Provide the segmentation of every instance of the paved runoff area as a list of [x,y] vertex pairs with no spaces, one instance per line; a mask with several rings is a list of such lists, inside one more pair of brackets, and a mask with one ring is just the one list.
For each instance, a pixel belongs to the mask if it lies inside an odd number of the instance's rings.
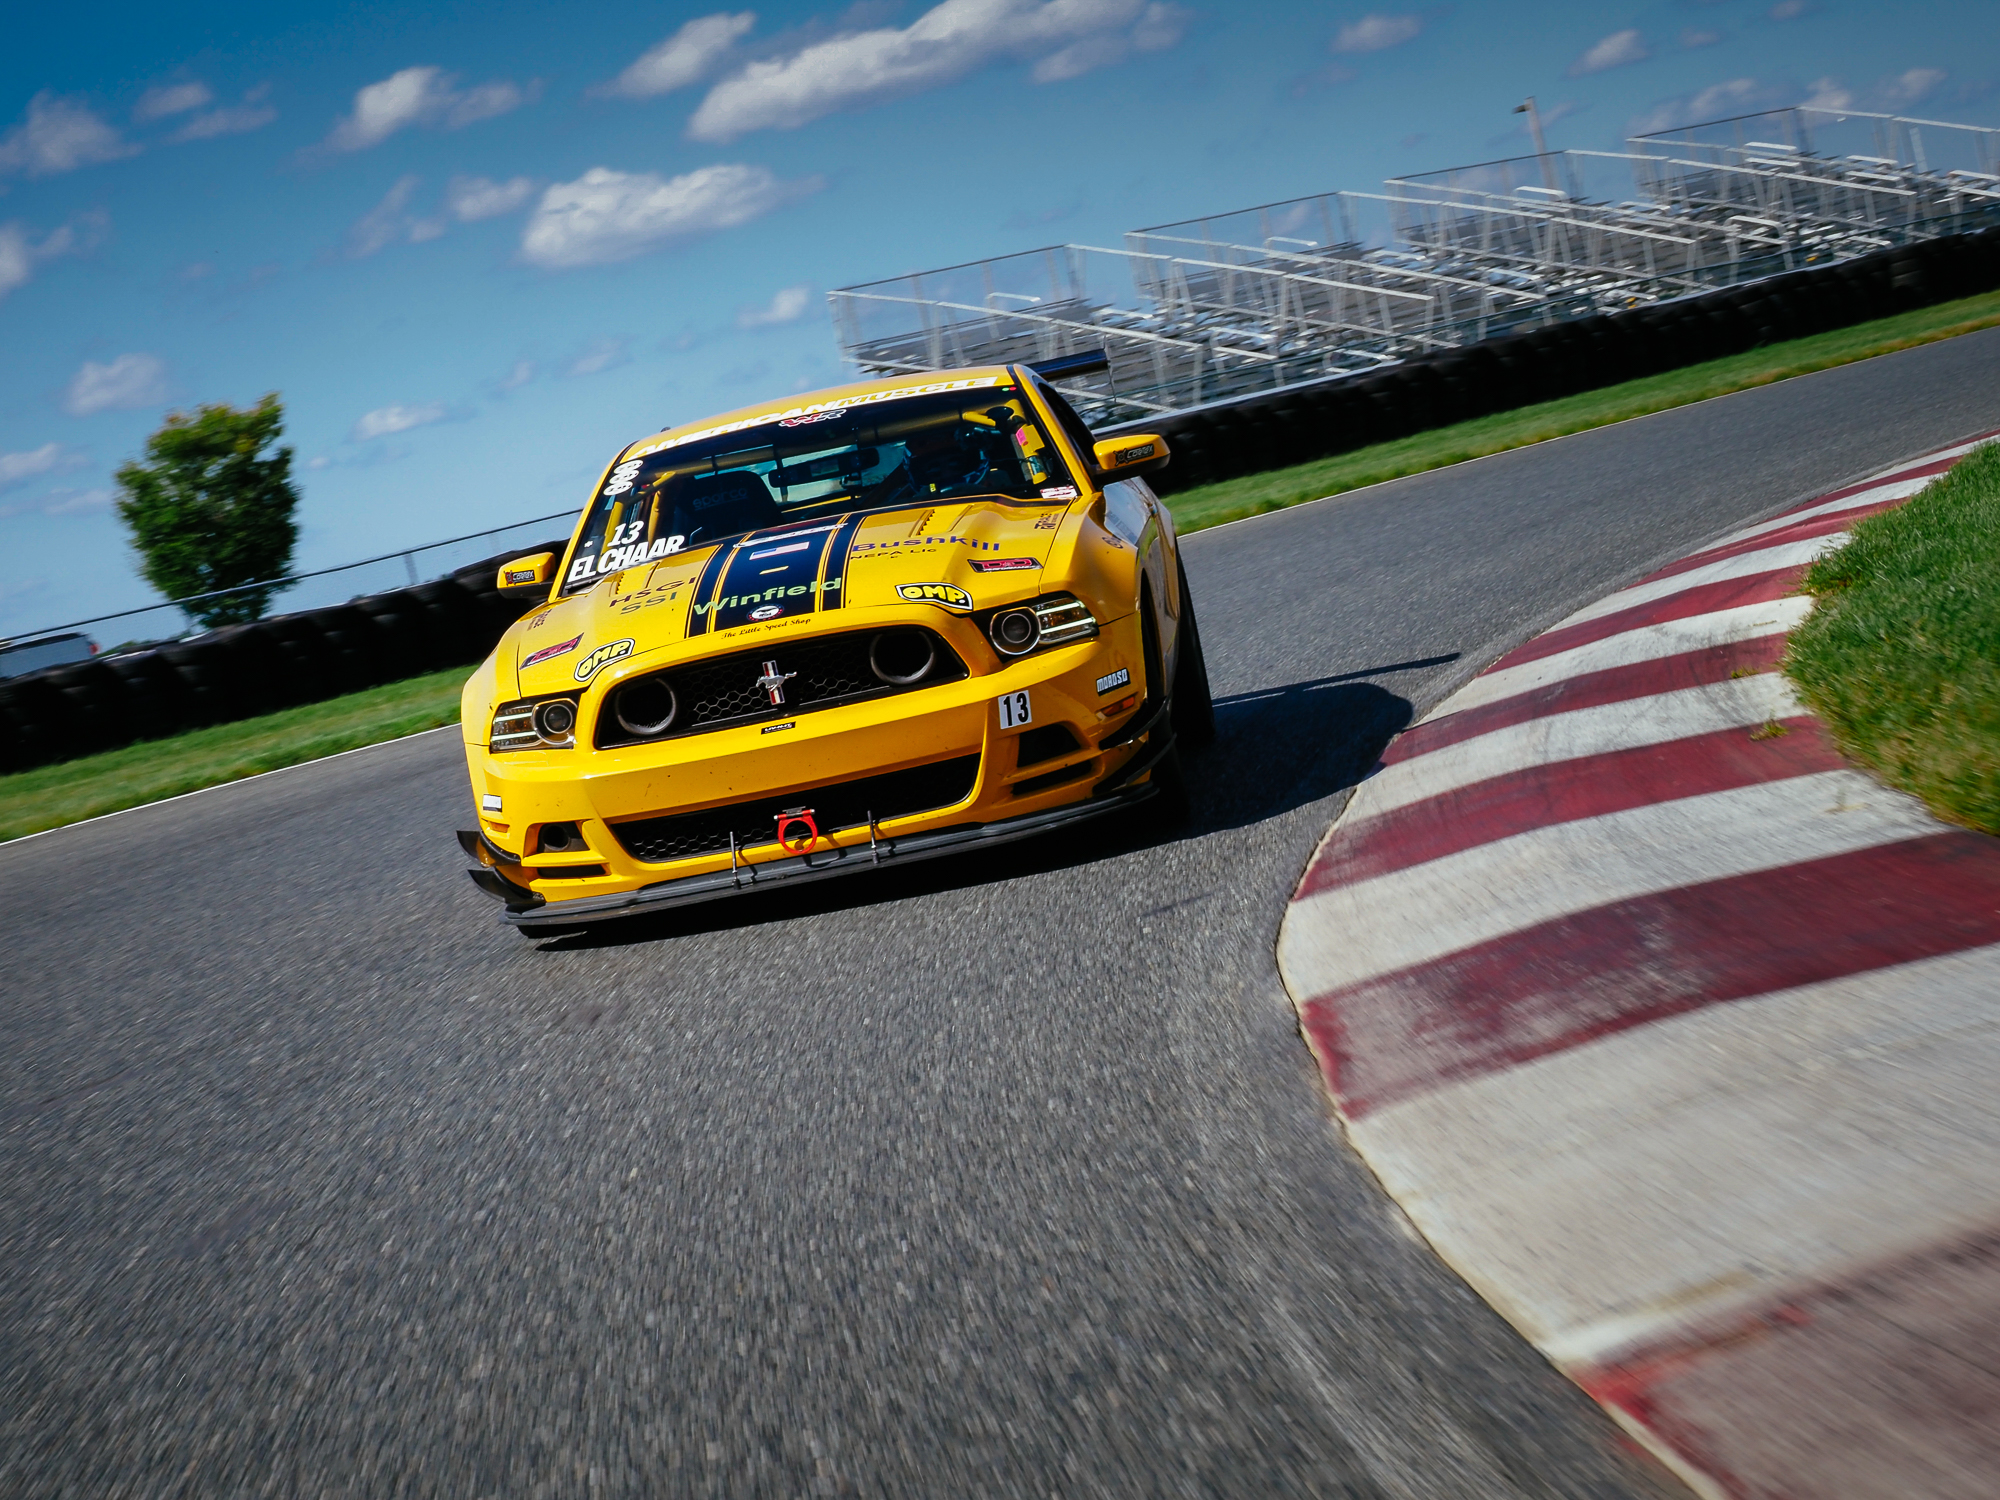
[[1787,634],[1812,606],[1794,590],[1804,567],[1862,517],[1904,502],[1977,444],[1951,446],[1743,529],[1575,613],[1505,656],[1392,743],[1311,861],[1281,931],[1279,964],[1354,1145],[1435,1248],[1507,1319],[1704,1495],[1992,1500],[2000,1478],[2000,840],[1938,823],[1918,802],[1847,766],[1777,670]]

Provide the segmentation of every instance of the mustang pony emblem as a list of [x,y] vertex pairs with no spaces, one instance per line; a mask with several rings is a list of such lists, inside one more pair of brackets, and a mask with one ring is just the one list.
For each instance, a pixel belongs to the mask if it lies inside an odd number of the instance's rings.
[[763,663],[764,673],[756,682],[756,686],[768,694],[769,702],[772,706],[782,705],[785,701],[783,683],[797,676],[796,672],[779,673],[776,661],[767,661]]

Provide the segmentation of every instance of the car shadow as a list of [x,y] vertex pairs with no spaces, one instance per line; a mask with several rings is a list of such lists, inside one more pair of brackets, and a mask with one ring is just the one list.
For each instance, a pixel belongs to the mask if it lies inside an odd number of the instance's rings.
[[991,884],[1101,862],[1145,849],[1259,823],[1352,787],[1377,767],[1382,750],[1412,720],[1412,704],[1372,679],[1456,661],[1454,652],[1217,698],[1217,740],[1187,761],[1192,814],[1179,825],[1162,825],[1142,803],[1127,813],[1015,843],[785,890],[747,894],[553,935],[539,942],[541,952],[631,945],[895,902],[941,891]]

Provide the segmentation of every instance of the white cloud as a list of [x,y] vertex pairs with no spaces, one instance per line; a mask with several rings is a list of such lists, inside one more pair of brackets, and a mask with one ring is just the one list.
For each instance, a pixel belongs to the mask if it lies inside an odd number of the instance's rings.
[[1854,93],[1833,77],[1822,77],[1813,83],[1808,97],[1802,102],[1804,107],[1834,112],[1841,112],[1854,108],[1855,98]]
[[108,510],[117,496],[116,490],[106,487],[80,490],[64,489],[51,491],[43,497],[39,509],[46,515],[55,516]]
[[403,432],[444,420],[448,413],[442,402],[420,405],[393,405],[371,411],[363,415],[354,425],[350,440],[359,443]]
[[404,209],[422,180],[416,174],[406,174],[393,185],[378,204],[352,226],[348,232],[346,253],[350,258],[359,259],[373,254],[408,234],[418,239],[425,236],[414,235],[416,225]]
[[666,180],[652,173],[624,173],[601,167],[592,168],[574,182],[553,184],[544,192],[523,233],[522,259],[547,268],[568,268],[622,260],[652,250],[678,238],[724,229],[749,221],[823,185],[818,177],[786,183],[761,166],[722,163]]
[[81,215],[38,240],[18,220],[0,226],[0,299],[31,279],[36,263],[62,256],[81,253],[95,244],[108,224],[108,216],[94,212]]
[[1811,12],[1814,8],[1809,0],[1781,0],[1768,11],[1770,19],[1782,21],[1798,18]]
[[809,285],[802,284],[784,288],[775,293],[770,303],[763,308],[747,308],[740,310],[736,321],[740,328],[751,328],[784,324],[796,321],[806,313],[811,303],[811,289]]
[[1037,81],[1052,82],[1119,60],[1131,50],[1158,50],[1177,42],[1189,14],[1178,6],[1141,0],[944,0],[904,28],[887,27],[842,33],[785,55],[754,62],[712,88],[689,122],[688,135],[699,140],[724,141],[760,128],[795,128],[836,111],[859,108],[946,84],[982,67],[1009,60],[1035,60]]
[[31,98],[24,121],[0,141],[0,171],[22,171],[33,177],[49,175],[134,154],[139,148],[127,144],[115,129],[80,102],[64,99],[45,89]]
[[1568,69],[1569,76],[1581,76],[1646,60],[1651,54],[1640,31],[1636,29],[1625,29],[1605,36],[1575,60]]
[[450,181],[445,192],[445,204],[450,213],[461,222],[473,222],[510,213],[521,207],[533,193],[535,183],[527,176],[518,176],[503,183],[480,177],[457,176]]
[[75,468],[87,463],[85,455],[52,441],[36,449],[15,453],[0,453],[0,490],[11,488],[43,475]]
[[120,354],[107,366],[87,360],[72,380],[64,396],[64,409],[71,415],[81,417],[107,410],[129,410],[162,404],[168,399],[165,363],[157,356],[145,353]]
[[1790,89],[1746,77],[1713,85],[1696,93],[1666,100],[1644,114],[1634,118],[1628,130],[1629,135],[1645,135],[1704,121],[1750,113],[1784,104],[1795,96]]
[[569,364],[564,373],[571,377],[590,375],[622,365],[628,361],[625,342],[621,340],[601,339]]
[[133,120],[144,123],[201,108],[212,102],[213,94],[206,84],[196,81],[175,85],[160,86],[145,91],[133,112]]
[[190,120],[171,138],[177,143],[255,131],[277,119],[277,110],[262,101],[268,88],[260,86],[247,93],[241,103],[204,112]]
[[1701,30],[1689,28],[1683,31],[1679,39],[1682,46],[1691,50],[1718,44],[1722,39],[1721,33],[1713,30]]
[[1945,70],[1934,68],[1912,68],[1901,74],[1886,80],[1877,89],[1886,104],[1895,109],[1915,104],[1932,92],[1948,75]]
[[736,41],[754,27],[757,16],[748,11],[740,13],[717,13],[689,20],[675,33],[641,55],[610,82],[596,87],[595,94],[634,98],[652,97],[689,86],[708,74],[731,52]]
[[502,393],[514,390],[530,382],[535,376],[537,367],[533,361],[521,360],[516,362],[509,374],[497,383],[496,389]]
[[332,149],[352,151],[375,146],[403,129],[417,125],[459,127],[511,111],[537,96],[538,85],[519,86],[509,81],[493,81],[462,92],[455,87],[455,79],[435,66],[410,67],[357,91],[352,113],[339,120],[325,144]]
[[1331,47],[1336,54],[1366,53],[1387,49],[1414,39],[1423,30],[1423,21],[1417,15],[1390,15],[1371,13],[1354,22],[1341,25]]

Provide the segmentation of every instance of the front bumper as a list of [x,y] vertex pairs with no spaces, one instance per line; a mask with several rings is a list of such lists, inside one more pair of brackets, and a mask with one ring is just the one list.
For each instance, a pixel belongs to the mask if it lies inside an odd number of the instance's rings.
[[958,826],[928,832],[872,838],[867,844],[825,847],[802,855],[737,865],[731,869],[667,880],[631,892],[569,899],[524,909],[507,908],[502,919],[525,933],[550,933],[751,892],[791,886],[995,845],[1048,832],[1128,808],[1154,795],[1156,788],[1149,782],[1117,788],[1081,803],[991,823]]
[[[652,744],[605,750],[492,753],[475,741],[466,746],[475,792],[496,811],[460,839],[480,865],[471,878],[509,907],[507,920],[525,928],[548,929],[956,849],[1029,834],[1126,805],[1152,790],[1132,785],[1163,752],[1171,731],[1151,700],[1129,710],[1143,679],[1136,617],[1106,623],[1098,637],[905,695],[808,713],[769,727],[754,724]],[[800,855],[777,846],[770,814],[789,804],[819,808],[821,835]],[[999,694],[1033,693],[1032,733],[1000,724]],[[916,797],[906,782],[967,766],[967,788]],[[561,853],[545,853],[539,830],[554,823],[569,825]],[[1058,749],[1045,739],[1032,757],[1020,746],[1067,725],[1072,749]],[[716,817],[735,826],[726,840],[722,828],[689,829]],[[585,697],[584,726],[597,705]],[[1100,689],[1112,677],[1129,687]]]

